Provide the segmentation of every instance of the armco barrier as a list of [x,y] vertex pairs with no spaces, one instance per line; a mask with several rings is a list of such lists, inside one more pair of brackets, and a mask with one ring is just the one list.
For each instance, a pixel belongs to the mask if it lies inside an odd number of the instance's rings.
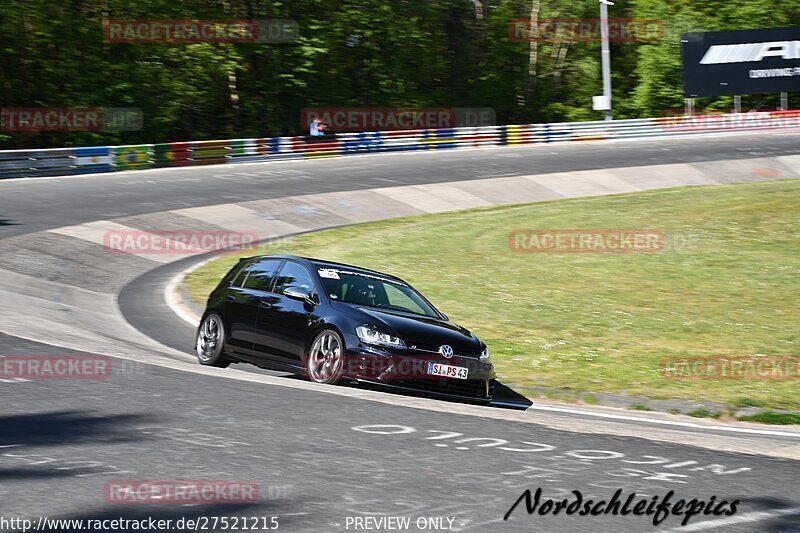
[[0,179],[10,178],[64,175],[168,167],[279,160],[326,158],[365,153],[423,150],[436,150],[499,145],[517,145],[633,138],[662,137],[700,133],[800,128],[800,111],[773,111],[723,115],[686,117],[680,115],[657,118],[571,123],[532,124],[402,131],[347,133],[315,139],[303,136],[162,143],[156,144],[28,150],[0,151]]
[[192,164],[192,152],[190,148],[190,143],[183,142],[177,143],[162,143],[153,145],[154,164],[158,167],[184,166]]
[[123,170],[138,170],[154,167],[154,158],[153,145],[128,145],[126,146],[120,146],[110,147],[113,155],[113,162],[114,170],[118,171]]
[[0,177],[4,178],[13,177],[35,177],[74,174],[78,172],[78,166],[76,162],[75,149],[71,148],[58,148],[60,149],[15,151],[6,151],[0,152]]
[[99,147],[82,147],[74,149],[75,163],[77,166],[76,172],[81,174],[101,172],[109,172],[113,170],[113,157],[111,153],[111,148],[107,146]]
[[190,143],[191,149],[191,160],[197,165],[221,164],[226,163],[229,157],[230,145],[231,141],[225,140],[217,141],[199,141]]

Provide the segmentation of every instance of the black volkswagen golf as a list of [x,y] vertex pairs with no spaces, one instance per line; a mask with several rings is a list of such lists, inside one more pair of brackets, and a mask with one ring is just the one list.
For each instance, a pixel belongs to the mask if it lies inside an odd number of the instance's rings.
[[397,277],[349,265],[300,257],[271,255],[243,259],[230,270],[210,296],[197,333],[196,351],[200,364],[224,368],[232,362],[251,363],[261,367],[284,370],[304,375],[318,383],[368,382],[483,402],[491,401],[495,382],[495,374],[487,346],[468,330],[452,322],[415,289]]

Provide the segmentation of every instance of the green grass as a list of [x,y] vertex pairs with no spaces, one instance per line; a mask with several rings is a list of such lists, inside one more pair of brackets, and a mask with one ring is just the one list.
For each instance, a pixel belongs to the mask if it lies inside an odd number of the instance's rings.
[[581,394],[580,397],[581,402],[582,402],[589,405],[595,405],[599,404],[599,400],[595,395],[589,394]]
[[[800,408],[798,380],[690,380],[661,377],[658,364],[663,358],[754,355],[797,356],[800,336],[800,180],[713,187],[689,187],[641,193],[479,209],[390,220],[340,228],[302,236],[263,247],[259,252],[283,252],[347,262],[399,275],[419,289],[455,321],[471,329],[490,345],[500,380],[512,386],[566,388],[576,393],[611,392],[656,398],[710,401],[733,405],[745,403],[783,410]],[[508,248],[508,232],[517,229],[567,229],[630,228],[661,229],[667,236],[667,250],[652,254],[572,254],[514,253]],[[201,303],[238,256],[227,255],[195,271],[186,281],[191,294]]]
[[720,417],[722,413],[716,412],[711,412],[704,408],[701,408],[685,413],[689,416],[699,418],[712,418],[716,419]]
[[648,406],[644,404],[633,404],[628,407],[629,410],[648,411],[652,411],[653,409]]
[[765,412],[752,415],[739,417],[738,420],[745,421],[751,421],[769,424],[781,425],[800,424],[800,415],[788,413]]
[[755,408],[765,407],[765,402],[762,400],[755,400],[751,398],[738,398],[733,401],[733,407],[740,408],[754,407]]

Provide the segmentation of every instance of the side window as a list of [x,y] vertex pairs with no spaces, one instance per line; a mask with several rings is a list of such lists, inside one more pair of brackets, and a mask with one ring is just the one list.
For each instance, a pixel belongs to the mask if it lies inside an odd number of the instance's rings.
[[248,269],[246,262],[242,264],[235,267],[239,271],[233,273],[232,280],[229,286],[236,287],[242,287],[243,282],[246,277]]
[[310,274],[306,268],[298,263],[287,261],[281,270],[277,280],[274,292],[282,294],[285,289],[289,287],[301,287],[310,292],[314,292],[314,283]]
[[264,291],[269,291],[277,269],[280,264],[281,260],[264,260],[257,263],[249,269],[249,274],[245,283],[244,288],[253,289]]

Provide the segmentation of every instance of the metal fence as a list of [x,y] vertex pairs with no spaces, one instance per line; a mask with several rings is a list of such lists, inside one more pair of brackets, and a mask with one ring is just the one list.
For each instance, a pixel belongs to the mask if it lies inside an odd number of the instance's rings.
[[800,111],[773,111],[718,115],[682,116],[595,122],[539,124],[355,133],[348,133],[314,139],[300,136],[166,143],[135,145],[0,151],[0,178],[42,177],[172,167],[278,160],[325,158],[356,154],[401,151],[453,149],[469,147],[512,145],[655,137],[721,132],[800,128]]

